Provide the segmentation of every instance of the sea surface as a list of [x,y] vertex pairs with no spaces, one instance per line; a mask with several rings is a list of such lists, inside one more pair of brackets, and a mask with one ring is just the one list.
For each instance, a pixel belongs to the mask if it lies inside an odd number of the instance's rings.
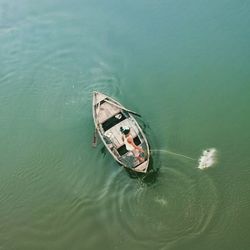
[[[196,250],[250,250],[250,27],[250,2],[246,0],[195,0],[105,0],[59,0],[34,1],[30,0],[0,0],[0,250]],[[115,162],[99,140],[96,148],[92,147],[94,129],[91,106],[93,90],[104,92],[142,116],[138,119],[149,140],[152,152],[151,171],[144,176],[129,173]],[[216,161],[210,168],[198,169],[198,160],[206,148],[216,149]]]

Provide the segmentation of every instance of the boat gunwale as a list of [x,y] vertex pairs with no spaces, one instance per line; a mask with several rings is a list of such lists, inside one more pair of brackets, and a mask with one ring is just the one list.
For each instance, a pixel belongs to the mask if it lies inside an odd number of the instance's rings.
[[[93,116],[95,127],[102,141],[115,160],[120,164],[128,169],[132,170],[136,172],[146,173],[149,165],[149,161],[150,155],[149,145],[146,137],[140,126],[135,118],[128,111],[129,117],[125,119],[129,119],[130,118],[137,128],[142,135],[143,138],[146,145],[147,153],[147,159],[143,162],[142,162],[135,166],[131,167],[126,166],[123,162],[120,161],[117,155],[113,152],[104,139],[103,136],[102,132],[100,130],[100,124],[97,119],[98,115],[96,113],[97,107],[96,107],[100,102],[105,101],[106,98],[110,101],[106,103],[111,103],[111,105],[113,101],[116,105],[118,105],[120,109],[117,113],[121,112],[122,110],[126,111],[127,109],[120,103],[109,96],[106,95],[100,92],[94,91],[93,92],[93,107],[92,105],[93,112]],[[139,170],[135,170],[142,164],[146,164],[145,170],[143,171]],[[103,95],[104,98],[97,101],[97,97],[96,97],[98,94]],[[119,153],[115,147],[115,149],[119,155]]]

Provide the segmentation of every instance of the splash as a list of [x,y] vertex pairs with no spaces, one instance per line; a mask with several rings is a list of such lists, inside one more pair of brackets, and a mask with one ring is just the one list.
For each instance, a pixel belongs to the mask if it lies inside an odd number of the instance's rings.
[[208,168],[212,166],[216,163],[216,159],[217,151],[215,148],[210,148],[205,150],[204,149],[202,156],[199,158],[198,163],[199,163],[198,168],[200,169],[204,169]]

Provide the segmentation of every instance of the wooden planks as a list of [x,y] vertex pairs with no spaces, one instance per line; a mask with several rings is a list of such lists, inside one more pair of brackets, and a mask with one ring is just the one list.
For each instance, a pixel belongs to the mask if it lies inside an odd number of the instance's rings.
[[100,107],[98,115],[98,119],[99,123],[102,123],[111,117],[120,112],[121,109],[109,103],[105,102],[104,103],[100,105]]
[[120,131],[120,127],[121,127],[125,126],[130,128],[130,132],[133,138],[137,136],[139,132],[138,128],[135,125],[131,119],[132,118],[127,118],[113,127],[104,133],[110,135],[110,138],[115,147],[118,148],[124,144],[123,140],[122,139],[122,134]]

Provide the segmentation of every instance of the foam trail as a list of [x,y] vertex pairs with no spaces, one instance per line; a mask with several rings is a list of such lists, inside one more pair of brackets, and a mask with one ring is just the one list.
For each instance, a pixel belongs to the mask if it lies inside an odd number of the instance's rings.
[[216,163],[216,156],[217,152],[215,148],[211,148],[204,150],[202,156],[199,158],[198,163],[199,163],[198,168],[201,169],[209,168],[210,167]]
[[162,152],[167,153],[173,155],[179,156],[192,160],[196,161],[196,159],[190,157],[185,155],[172,152],[167,150],[161,149],[157,150],[149,150],[152,152]]

